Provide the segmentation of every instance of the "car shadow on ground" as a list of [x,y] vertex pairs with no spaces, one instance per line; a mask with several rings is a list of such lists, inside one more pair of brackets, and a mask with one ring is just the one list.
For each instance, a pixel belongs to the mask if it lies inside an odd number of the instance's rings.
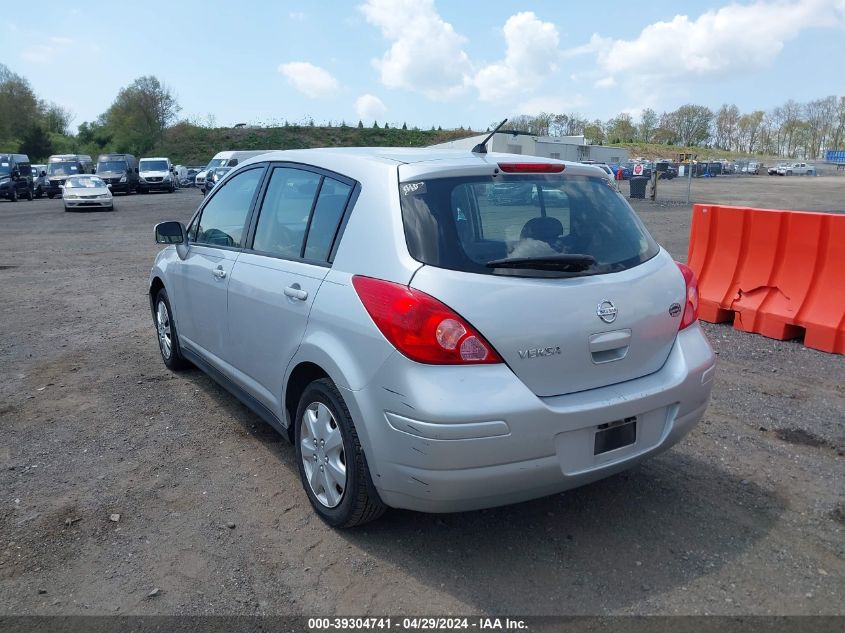
[[[352,529],[335,531],[336,535],[372,558],[393,567],[399,567],[436,592],[444,592],[478,612],[524,614],[590,614],[622,611],[648,600],[653,594],[685,589],[697,579],[714,573],[749,550],[770,531],[786,507],[783,499],[749,481],[739,479],[719,467],[692,454],[689,446],[679,446],[619,475],[570,491],[525,503],[466,513],[428,514],[392,509],[377,521]],[[220,404],[244,430],[238,434],[254,436],[298,481],[294,447],[220,387],[213,390]],[[214,383],[200,372],[192,373],[192,381]],[[315,515],[313,529],[323,529]]]

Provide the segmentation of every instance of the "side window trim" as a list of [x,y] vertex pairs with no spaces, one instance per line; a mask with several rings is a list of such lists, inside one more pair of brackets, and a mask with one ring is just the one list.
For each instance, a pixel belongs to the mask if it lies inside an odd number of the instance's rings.
[[322,191],[326,176],[325,175],[321,175],[312,203],[308,216],[299,255],[299,259],[304,260],[305,258],[305,252],[315,211]]
[[361,190],[361,183],[355,182],[348,195],[340,221],[334,235],[327,260],[328,264],[332,265],[343,234],[347,225],[350,214],[356,203]]
[[[190,233],[193,232],[195,238],[199,226],[201,221],[201,216],[207,206],[221,188],[215,187],[211,194],[203,201],[189,224],[189,244],[233,251],[244,251],[246,246],[234,247],[212,244],[208,244],[191,239]],[[245,217],[244,229],[248,229],[251,225],[252,217],[255,213],[258,194],[263,190],[267,176],[267,169],[268,163],[259,163],[237,172],[234,177],[256,169],[262,169],[262,173],[255,191],[251,200],[249,208]]]
[[[266,257],[289,261],[294,261],[324,267],[331,267],[342,234],[348,221],[349,214],[361,190],[361,183],[345,175],[312,165],[288,161],[268,163],[262,184],[259,199],[254,204],[250,220],[247,237],[241,250]],[[254,249],[254,240],[259,216],[264,203],[272,172],[277,168],[289,168],[312,172],[318,174],[322,177],[309,214],[308,222],[299,257],[293,258],[260,251]],[[328,177],[351,187],[351,191],[347,198],[341,219],[335,232],[328,258],[324,260],[307,259],[303,257],[313,215],[325,177]]]

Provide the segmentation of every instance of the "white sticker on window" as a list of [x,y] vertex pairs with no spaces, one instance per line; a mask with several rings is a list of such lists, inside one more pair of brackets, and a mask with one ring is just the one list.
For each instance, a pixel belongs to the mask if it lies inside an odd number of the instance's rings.
[[1,164],[0,162],[0,166],[4,167],[8,167],[9,165],[9,163],[7,162],[2,162]]
[[426,193],[426,186],[425,182],[416,182],[414,183],[409,183],[401,185],[402,194],[406,196],[411,195],[420,195]]

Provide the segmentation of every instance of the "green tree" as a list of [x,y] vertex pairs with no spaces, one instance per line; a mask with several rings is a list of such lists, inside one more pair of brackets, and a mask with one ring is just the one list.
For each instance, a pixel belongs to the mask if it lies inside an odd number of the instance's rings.
[[404,122],[403,121],[402,130],[407,130],[408,128],[406,123]]
[[640,121],[637,127],[637,136],[639,141],[646,143],[652,142],[654,132],[658,125],[658,115],[652,108],[645,108],[640,115]]
[[40,119],[39,105],[35,94],[26,79],[14,73],[6,65],[0,64],[0,146],[17,149],[20,144],[22,137]]
[[599,144],[605,142],[605,135],[602,124],[600,120],[596,120],[584,127],[583,133],[587,141],[593,144]]
[[181,109],[169,88],[153,76],[145,76],[137,79],[130,85],[120,90],[114,102],[102,117],[111,132],[115,149],[140,154],[144,153],[163,140],[164,131],[175,119]]
[[47,132],[55,133],[65,135],[69,134],[69,126],[74,117],[73,113],[69,110],[57,104],[40,101],[39,108],[41,112],[43,125]]
[[41,125],[36,123],[30,126],[23,135],[19,148],[21,152],[27,154],[31,161],[36,162],[46,162],[46,160],[53,152],[53,145],[49,134]]
[[630,115],[626,113],[621,113],[616,117],[608,121],[606,125],[605,132],[607,140],[611,143],[630,142],[634,142],[636,135],[636,129],[634,126]]
[[358,125],[356,126],[360,129],[363,129],[364,126],[362,120],[359,119]]

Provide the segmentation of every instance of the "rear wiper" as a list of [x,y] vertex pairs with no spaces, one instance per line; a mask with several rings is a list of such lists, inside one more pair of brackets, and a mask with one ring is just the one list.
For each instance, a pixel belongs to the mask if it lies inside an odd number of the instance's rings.
[[575,272],[587,270],[598,263],[593,256],[586,254],[560,254],[550,256],[500,259],[487,262],[486,266],[490,268],[512,268]]

